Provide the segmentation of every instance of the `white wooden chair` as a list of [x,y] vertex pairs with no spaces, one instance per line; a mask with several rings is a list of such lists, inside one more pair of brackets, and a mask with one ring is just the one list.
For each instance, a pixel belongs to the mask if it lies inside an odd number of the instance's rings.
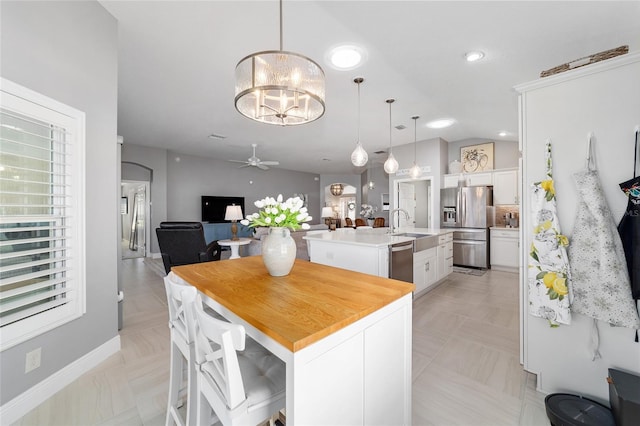
[[197,294],[194,303],[185,301],[189,326],[195,339],[197,390],[197,425],[209,425],[217,419],[224,425],[255,425],[268,419],[272,424],[273,415],[285,407],[286,372],[285,363],[256,343],[248,344],[245,349],[245,330],[243,326],[222,321],[213,317],[203,310],[201,295]]
[[[166,421],[167,426],[174,424],[182,426],[194,425],[196,414],[196,406],[194,398],[197,390],[195,375],[195,359],[194,340],[187,324],[185,313],[185,299],[193,301],[198,290],[189,285],[179,284],[183,281],[170,272],[164,279],[169,313],[169,325],[171,332],[170,371],[170,379]],[[186,400],[186,413],[184,418],[178,410],[182,405]],[[180,396],[181,391],[186,392],[182,400]],[[186,378],[186,389],[182,388]],[[187,377],[183,377],[185,372]]]

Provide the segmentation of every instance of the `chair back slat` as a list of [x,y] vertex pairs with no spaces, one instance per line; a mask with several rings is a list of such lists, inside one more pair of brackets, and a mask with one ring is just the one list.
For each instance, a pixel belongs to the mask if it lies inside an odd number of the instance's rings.
[[221,399],[225,404],[227,408],[232,410],[243,403],[246,399],[245,391],[236,351],[244,350],[245,344],[245,331],[242,325],[228,323],[212,317],[203,310],[201,296],[197,295],[190,311],[187,306],[187,318],[195,339],[196,363],[202,372],[206,374],[217,390]]

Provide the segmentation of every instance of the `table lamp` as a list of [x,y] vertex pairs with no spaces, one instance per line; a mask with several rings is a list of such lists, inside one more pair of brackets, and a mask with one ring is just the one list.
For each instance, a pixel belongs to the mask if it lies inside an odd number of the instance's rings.
[[331,219],[333,219],[334,213],[332,208],[330,207],[324,207],[322,208],[321,217],[326,219],[325,220],[325,224],[327,224],[330,228],[331,223]]
[[237,221],[243,219],[243,216],[241,206],[234,205],[226,206],[225,220],[231,220],[231,228],[232,236],[231,240],[235,241],[239,240],[237,233]]

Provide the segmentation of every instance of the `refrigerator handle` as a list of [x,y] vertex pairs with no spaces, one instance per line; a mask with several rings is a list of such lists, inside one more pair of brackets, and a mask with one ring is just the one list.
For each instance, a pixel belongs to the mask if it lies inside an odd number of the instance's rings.
[[467,215],[466,208],[466,196],[465,192],[461,188],[460,193],[460,209],[461,213],[460,218],[460,223],[462,227],[466,226],[466,215]]

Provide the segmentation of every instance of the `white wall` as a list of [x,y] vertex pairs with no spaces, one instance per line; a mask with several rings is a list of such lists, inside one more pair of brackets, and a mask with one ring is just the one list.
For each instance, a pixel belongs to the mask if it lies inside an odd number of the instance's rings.
[[[86,255],[87,303],[85,316],[0,353],[0,404],[3,405],[104,343],[117,337],[117,288],[119,197],[117,183],[117,39],[117,22],[98,2],[1,2],[1,76],[86,113]],[[42,365],[28,374],[24,373],[25,353],[42,347]]]
[[[521,125],[523,136],[523,186],[527,191],[531,184],[542,179],[545,172],[545,144],[547,137],[552,139],[553,167],[559,217],[563,233],[571,239],[578,200],[572,175],[585,167],[587,134],[592,131],[595,136],[595,156],[603,190],[616,225],[622,216],[628,201],[617,185],[633,177],[633,147],[634,127],[640,124],[640,55],[636,53],[544,79],[518,87],[523,93],[521,98],[523,114]],[[524,299],[525,341],[525,369],[539,374],[538,385],[543,392],[566,392],[582,394],[604,402],[608,402],[607,369],[613,367],[640,374],[640,344],[634,342],[634,331],[626,328],[614,328],[600,322],[601,358],[592,362],[588,348],[591,319],[574,312],[571,326],[550,328],[546,320],[530,316],[526,312],[527,303]],[[531,225],[529,199],[523,195],[523,229],[525,241],[523,251],[531,245]]]

